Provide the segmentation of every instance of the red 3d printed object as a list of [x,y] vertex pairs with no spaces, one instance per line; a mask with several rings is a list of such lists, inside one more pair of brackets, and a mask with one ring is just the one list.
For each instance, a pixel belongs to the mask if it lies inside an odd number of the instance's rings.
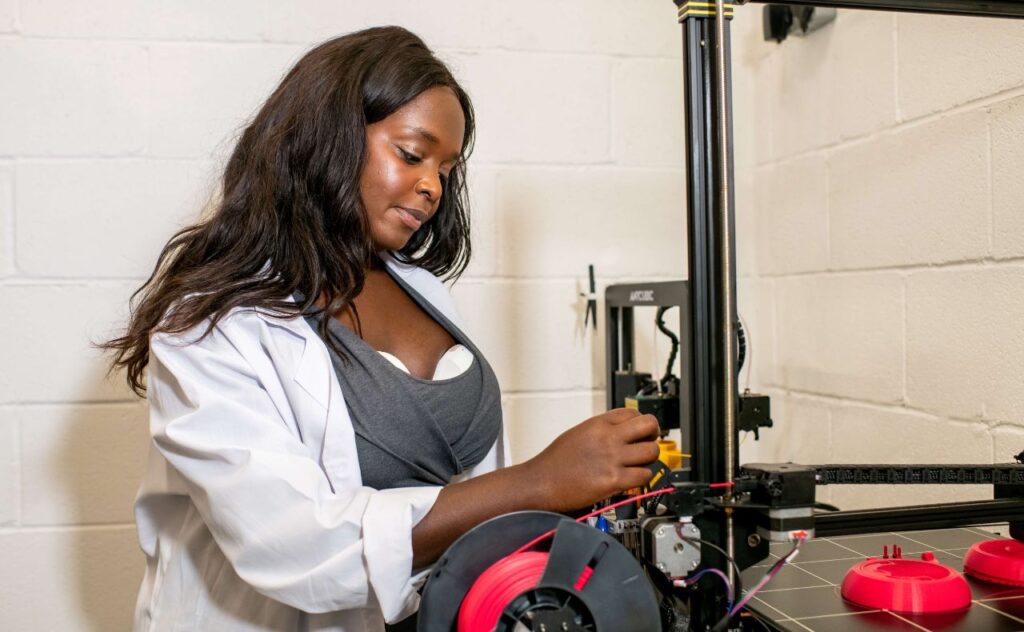
[[1013,586],[1024,586],[1024,543],[1010,539],[999,539],[979,542],[972,546],[965,557],[964,564],[964,571],[971,576],[984,581]]
[[882,558],[869,558],[855,565],[848,573],[843,582],[841,592],[844,599],[859,606],[912,614],[948,612],[965,609],[972,603],[970,589],[964,577],[954,569],[935,560],[934,555],[930,552],[923,553],[920,560],[904,559],[900,547],[894,545],[891,559],[886,546]]

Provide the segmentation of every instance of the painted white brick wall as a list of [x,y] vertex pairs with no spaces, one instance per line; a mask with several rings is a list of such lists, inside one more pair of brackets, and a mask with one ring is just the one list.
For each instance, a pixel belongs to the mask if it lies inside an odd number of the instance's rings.
[[1024,302],[1020,296],[1024,283],[1024,268],[1019,263],[989,268],[953,269],[914,272],[907,278],[907,404],[913,407],[931,411],[954,418],[1019,422],[1024,409],[1024,335]]
[[248,118],[253,115],[299,55],[302,47],[293,45],[247,44],[227,45],[221,44],[174,43],[153,45],[149,50],[148,100],[148,153],[154,157],[207,158],[215,150],[226,158],[234,144],[234,137]]
[[215,3],[208,3],[201,0],[183,0],[172,4],[149,0],[101,0],[87,4],[70,2],[63,0],[34,0],[20,3],[21,33],[31,36],[62,37],[90,39],[101,38],[148,40],[211,40],[224,41],[261,39],[266,27],[264,9],[248,0],[227,0]]
[[6,407],[0,407],[0,462],[0,528],[18,523],[20,510],[19,496],[20,492],[20,451],[18,436],[18,424],[10,417],[10,409]]
[[903,282],[898,275],[889,273],[799,276],[778,281],[776,285],[777,382],[795,391],[884,402],[900,402],[903,393],[902,356]]
[[529,50],[564,51],[631,56],[649,56],[676,57],[681,46],[675,21],[676,10],[672,2],[622,2],[618,0],[572,0],[554,3],[543,0],[524,0],[523,2],[499,3],[495,10],[503,17],[497,24],[501,32],[503,45],[508,48]]
[[[137,278],[148,274],[168,236],[191,219],[213,191],[212,167],[210,161],[161,160],[128,158],[104,160],[19,160],[16,173],[18,185],[16,200],[16,241],[19,246],[17,264],[19,271],[28,276],[88,278]],[[117,247],[111,247],[111,235],[117,235]]]
[[738,310],[741,316],[748,345],[747,352],[748,360],[741,372],[741,387],[745,388],[776,383],[775,371],[778,365],[776,358],[776,281],[772,279],[746,277],[740,279],[738,285]]
[[[499,201],[497,211],[499,273],[504,276],[573,277],[593,263],[599,275],[602,270],[618,275],[673,275],[684,269],[686,260],[685,211],[679,203],[684,193],[683,175],[677,170],[611,167],[588,169],[508,169],[499,175]],[[551,257],[551,252],[559,252],[559,257]]]
[[989,196],[988,137],[985,112],[972,111],[905,128],[835,150],[829,157],[831,203],[828,214],[833,267],[840,269],[889,267],[902,265],[939,263],[980,258],[988,254],[990,210]]
[[[500,22],[497,6],[491,2],[479,2],[467,3],[460,0],[440,0],[431,3],[426,12],[422,3],[415,0],[397,0],[386,2],[338,2],[334,0],[305,0],[292,3],[268,2],[264,34],[268,41],[292,42],[304,45],[333,37],[339,34],[373,26],[392,24],[403,26],[418,33],[436,48],[503,49],[500,40]],[[527,19],[527,15],[520,15],[517,22]]]
[[5,630],[129,630],[140,578],[140,565],[143,561],[133,525],[94,526],[5,529],[0,532],[0,549],[3,553],[3,576],[0,580],[0,611]]
[[[992,439],[985,424],[954,422],[910,411],[893,410],[844,402],[830,405],[831,437],[831,463],[858,463],[870,458],[872,462],[901,463],[986,463],[991,459]],[[991,498],[991,489],[983,486],[867,486],[863,487],[837,486],[830,489],[832,503],[847,507],[865,503],[865,497],[869,498],[872,506],[895,506]],[[936,450],[935,442],[921,439],[936,436],[957,449]],[[865,453],[865,439],[869,437],[875,438],[870,443],[870,452]]]
[[0,162],[0,279],[14,273],[15,263],[14,246],[15,242],[13,232],[14,200],[13,181],[14,183],[13,164],[8,162]]
[[461,314],[477,344],[486,355],[505,393],[570,391],[603,388],[603,322],[595,334],[591,329],[584,330],[580,294],[583,289],[579,282],[570,279],[545,281],[536,280],[466,279],[455,286],[454,295]]
[[1024,98],[1015,98],[997,104],[991,108],[991,147],[993,220],[992,225],[992,254],[997,258],[1010,258],[1024,256],[1024,178],[1019,177],[1024,171],[1024,145],[1021,141],[1024,136]]
[[812,153],[774,165],[754,170],[754,209],[755,225],[750,227],[759,238],[754,243],[758,268],[772,274],[823,271],[829,268],[828,214],[821,211],[828,208],[828,182],[826,161],[821,153]]
[[133,520],[131,502],[143,472],[149,442],[147,409],[141,402],[90,405],[70,404],[14,407],[10,417],[20,427],[21,471],[21,524],[29,526],[127,523]]
[[584,392],[566,392],[554,394],[541,394],[537,393],[507,396],[504,405],[504,411],[511,418],[516,419],[516,424],[508,429],[513,461],[518,462],[528,460],[543,450],[549,444],[551,436],[556,436],[572,427],[577,421],[589,418],[594,412],[605,407],[604,393],[592,391]]
[[0,100],[0,156],[30,157],[83,156],[122,156],[140,154],[144,146],[147,115],[144,101],[148,86],[147,51],[140,43],[94,40],[63,40],[17,37],[0,41],[0,74],[4,79],[4,98]]
[[[581,164],[607,163],[610,159],[610,133],[607,125],[610,103],[611,59],[603,57],[542,53],[480,51],[446,55],[457,75],[466,82],[479,116],[474,157],[484,163],[532,163]],[[603,121],[603,125],[594,125],[594,121]]]
[[470,221],[473,255],[469,266],[464,274],[467,278],[478,277],[489,277],[497,275],[497,257],[487,254],[497,252],[498,243],[497,212],[497,184],[501,168],[481,166],[470,170],[468,185],[470,195],[471,211]]
[[0,374],[0,404],[29,404],[114,401],[127,400],[128,390],[121,380],[107,380],[105,366],[91,344],[114,332],[116,323],[125,317],[127,300],[132,290],[130,285],[97,281],[69,284],[43,279],[36,280],[17,275],[0,285],[0,340],[5,368]]
[[0,33],[11,33],[16,31],[17,24],[18,0],[0,0]]
[[[817,462],[1008,462],[1024,448],[1024,269],[1024,188],[1020,175],[1024,170],[1024,32],[1017,21],[840,11],[834,24],[803,38],[765,44],[756,26],[761,8],[749,5],[736,11],[735,71],[748,98],[737,102],[737,182],[753,179],[752,204],[738,188],[738,224],[753,234],[738,236],[741,282],[740,310],[755,333],[753,385],[773,395],[775,428],[741,446],[745,459]],[[844,508],[984,498],[991,490],[974,488],[835,487],[823,495]],[[759,364],[774,353],[768,368]]]
[[[604,330],[583,327],[586,264],[595,262],[601,283],[643,278],[679,278],[685,261],[682,161],[680,43],[674,5],[667,0],[568,0],[560,3],[438,0],[427,11],[415,0],[340,2],[325,0],[291,2],[104,0],[86,5],[68,0],[0,0],[0,355],[0,629],[127,630],[142,568],[130,509],[147,453],[146,413],[117,376],[110,380],[91,342],[111,335],[125,315],[128,296],[148,274],[160,249],[174,230],[195,218],[215,190],[221,165],[241,128],[299,54],[324,38],[374,25],[402,24],[422,35],[454,68],[475,101],[480,126],[471,169],[475,260],[454,292],[464,318],[500,376],[514,458],[526,460],[559,432],[603,409]],[[638,355],[662,367],[668,347],[648,332],[638,340]],[[768,288],[759,294],[769,306],[774,300]]]
[[1018,92],[1024,83],[1024,66],[1021,62],[1021,52],[1024,48],[1024,31],[1015,20],[912,15],[898,16],[896,38],[899,51],[897,70],[900,115],[905,120],[931,113],[939,113],[978,100],[998,98],[1005,93]]
[[[741,438],[740,449],[744,463],[777,463],[781,462],[818,463],[826,461],[832,443],[831,432],[830,409],[826,401],[819,398],[793,394],[771,388],[759,389],[757,391],[770,396],[772,416],[775,421],[775,428],[760,431],[760,441],[755,441],[749,434]],[[832,489],[822,488],[817,491],[817,499],[824,502],[830,502],[832,498]]]
[[610,131],[612,135],[612,153],[614,162],[642,166],[671,166],[680,174],[684,160],[685,152],[683,125],[684,120],[680,106],[683,95],[683,79],[678,58],[666,60],[631,59],[616,63],[612,77],[613,96]]

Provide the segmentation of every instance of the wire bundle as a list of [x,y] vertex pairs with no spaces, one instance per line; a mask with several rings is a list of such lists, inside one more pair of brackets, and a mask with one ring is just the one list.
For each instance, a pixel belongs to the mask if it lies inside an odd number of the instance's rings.
[[731,612],[735,595],[735,589],[725,573],[715,568],[706,568],[688,578],[675,579],[672,584],[677,587],[688,588],[694,585],[704,576],[708,574],[713,574],[721,579],[726,586],[728,597],[727,611]]
[[742,600],[731,609],[729,613],[730,617],[735,616],[753,597],[757,593],[770,581],[774,578],[784,565],[790,562],[797,556],[800,547],[803,543],[805,538],[802,537],[797,539],[793,547],[789,553],[778,560],[769,570],[756,585],[752,587]]
[[[546,552],[528,551],[514,553],[496,562],[477,578],[460,607],[457,632],[491,632],[496,626],[503,610],[518,596],[525,592],[536,588],[545,570],[549,556]],[[594,572],[590,567],[585,567],[575,584],[576,590],[581,590]]]
[[[554,534],[556,530],[550,530],[527,543],[511,554],[495,562],[477,578],[466,595],[460,608],[457,624],[457,632],[492,632],[497,625],[502,612],[518,596],[537,587],[547,565],[549,554],[545,552],[528,550]],[[576,519],[578,523],[616,507],[673,491],[670,487],[652,491],[610,504]],[[582,590],[594,572],[590,566],[584,568],[574,585],[577,590]],[[733,487],[732,481],[707,485],[711,489]],[[732,596],[732,586],[719,570],[719,575],[725,579]]]

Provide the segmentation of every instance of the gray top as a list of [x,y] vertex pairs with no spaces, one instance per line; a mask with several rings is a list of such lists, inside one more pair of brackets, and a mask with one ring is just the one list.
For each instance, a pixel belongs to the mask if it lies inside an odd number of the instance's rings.
[[[393,274],[392,278],[416,303],[457,341],[471,351],[475,359],[468,369],[456,377],[442,380],[423,380],[402,371],[337,320],[330,317],[328,324],[329,335],[348,357],[344,359],[328,346],[353,424],[363,484],[374,489],[447,484],[452,477],[481,462],[495,442],[501,430],[502,416],[498,382],[490,366],[465,334],[400,278]],[[305,316],[313,331],[318,331],[323,312]]]

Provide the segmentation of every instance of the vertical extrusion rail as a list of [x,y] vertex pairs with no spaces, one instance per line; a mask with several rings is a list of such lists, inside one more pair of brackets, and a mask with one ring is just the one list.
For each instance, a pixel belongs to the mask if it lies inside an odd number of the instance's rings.
[[[720,289],[721,303],[718,315],[721,330],[722,358],[720,373],[722,396],[722,424],[724,444],[724,481],[735,480],[737,462],[736,385],[736,341],[735,332],[736,310],[733,204],[732,185],[733,169],[731,145],[730,89],[728,55],[727,23],[724,0],[715,0],[715,19],[714,76],[716,120],[716,156],[718,164],[715,177],[718,194],[716,214],[719,228],[718,240],[720,254]],[[725,510],[726,552],[735,560],[735,544],[733,518],[730,508]],[[730,564],[728,571],[730,581],[735,583],[737,579]],[[726,500],[731,500],[731,490],[726,489]]]
[[[728,20],[714,20],[717,13],[731,19],[732,4],[723,0],[675,0],[682,29],[685,112],[688,256],[692,342],[689,351],[692,370],[687,399],[691,409],[692,480],[707,482],[733,480],[738,459],[736,440],[735,273],[733,206],[732,131],[729,122],[731,107],[729,84],[730,33]],[[712,625],[721,617],[722,602],[718,598],[695,600],[691,625],[696,630]],[[707,537],[730,552],[735,545],[731,536],[731,518],[727,516],[724,531]]]
[[[720,482],[736,469],[735,440],[727,440],[723,422],[729,409],[734,424],[736,407],[735,375],[735,289],[733,207],[730,191],[733,181],[731,154],[732,135],[727,122],[731,108],[728,86],[724,86],[724,105],[716,97],[714,52],[719,37],[714,24],[714,2],[674,0],[678,7],[682,31],[684,75],[687,205],[688,279],[691,288],[690,301],[692,336],[689,359],[693,370],[688,392],[695,452],[691,462],[694,481]],[[719,53],[724,56],[725,80],[728,84],[729,46],[729,29],[728,22],[722,24],[724,44]],[[724,3],[725,16],[732,17],[732,4]],[[725,156],[718,151],[720,137],[725,140]],[[726,391],[727,382],[732,384],[732,391]],[[732,454],[725,450],[732,443]],[[725,371],[727,363],[734,370]]]

